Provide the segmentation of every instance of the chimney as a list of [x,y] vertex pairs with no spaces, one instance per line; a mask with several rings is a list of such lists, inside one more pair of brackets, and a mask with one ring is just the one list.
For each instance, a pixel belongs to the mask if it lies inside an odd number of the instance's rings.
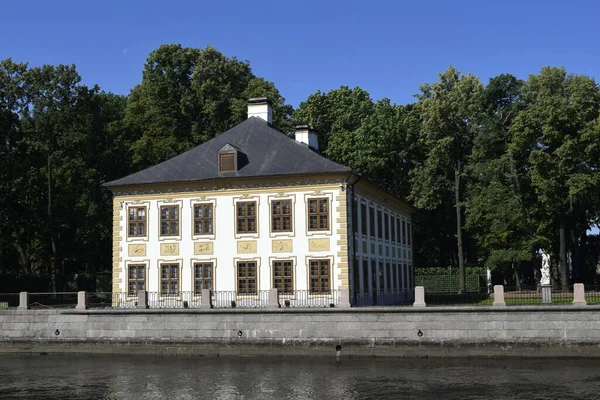
[[268,123],[268,124],[272,124],[272,110],[271,105],[269,101],[265,96],[261,98],[252,98],[248,100],[248,118],[253,117],[258,117],[262,119]]
[[295,140],[299,142],[307,145],[317,151],[318,151],[318,141],[316,133],[314,131],[312,126],[308,125],[300,125],[295,127]]

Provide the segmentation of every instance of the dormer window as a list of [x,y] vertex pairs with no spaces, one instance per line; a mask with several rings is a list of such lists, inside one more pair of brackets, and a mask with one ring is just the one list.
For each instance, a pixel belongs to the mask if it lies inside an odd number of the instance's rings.
[[236,171],[235,153],[227,153],[223,154],[219,154],[219,171],[221,172],[225,172]]
[[241,153],[238,148],[230,144],[226,144],[219,150],[218,155],[218,164],[219,172],[233,172],[238,171],[241,166],[240,163],[240,157]]

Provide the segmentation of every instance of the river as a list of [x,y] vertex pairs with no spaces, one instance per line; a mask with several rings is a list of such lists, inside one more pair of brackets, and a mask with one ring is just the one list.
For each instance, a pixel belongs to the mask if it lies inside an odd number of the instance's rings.
[[495,359],[475,360],[439,359],[435,360],[413,359],[353,358],[282,358],[153,357],[149,356],[22,356],[0,355],[0,399],[265,399],[421,399],[592,399],[600,397],[600,362],[596,360],[539,360]]

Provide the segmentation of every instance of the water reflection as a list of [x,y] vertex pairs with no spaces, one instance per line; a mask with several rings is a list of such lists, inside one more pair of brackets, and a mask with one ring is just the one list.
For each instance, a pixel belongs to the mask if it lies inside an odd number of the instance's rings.
[[335,358],[165,358],[143,356],[132,357],[0,356],[0,398],[5,399],[199,399],[377,399],[381,398],[400,399],[546,399],[550,398],[573,399],[597,398],[597,389],[600,382],[600,362],[589,360],[426,360],[402,359],[342,359],[336,362]]

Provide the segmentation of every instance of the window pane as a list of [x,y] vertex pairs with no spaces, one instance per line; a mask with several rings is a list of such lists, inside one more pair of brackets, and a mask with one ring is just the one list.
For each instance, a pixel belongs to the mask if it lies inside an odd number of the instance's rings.
[[309,200],[309,212],[312,213],[316,213],[317,211],[317,201],[315,200]]
[[206,205],[204,208],[204,217],[207,218],[212,218],[212,205]]
[[203,233],[203,224],[202,220],[199,220],[195,222],[195,234],[199,234]]
[[168,219],[168,208],[166,207],[161,207],[161,219],[163,220]]

